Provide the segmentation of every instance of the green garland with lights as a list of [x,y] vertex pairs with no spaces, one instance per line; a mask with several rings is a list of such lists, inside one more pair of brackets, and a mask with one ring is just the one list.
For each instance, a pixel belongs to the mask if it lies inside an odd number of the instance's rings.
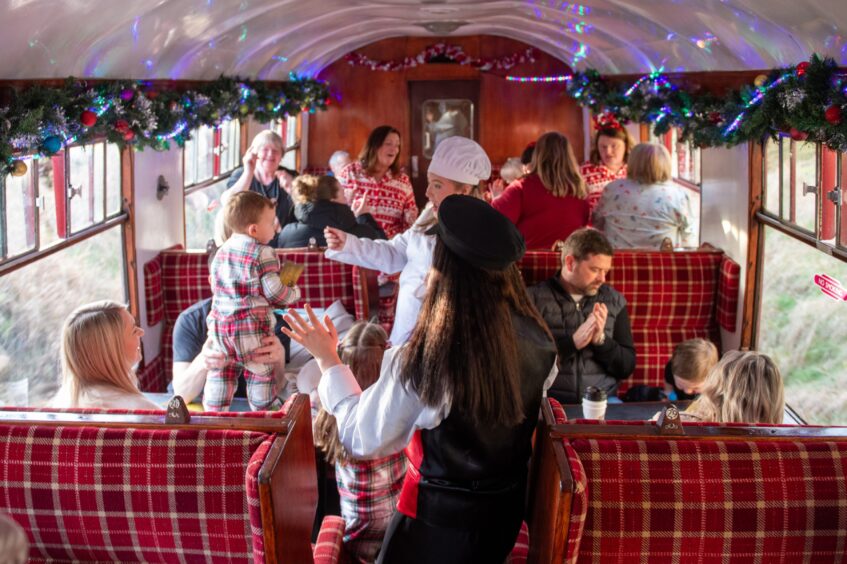
[[13,91],[9,105],[0,106],[0,167],[3,173],[24,174],[27,168],[21,157],[35,154],[52,155],[71,143],[84,143],[104,138],[123,147],[129,145],[142,149],[148,147],[158,150],[168,150],[172,141],[181,147],[198,126],[215,126],[228,119],[252,116],[259,122],[281,119],[306,111],[324,110],[329,103],[328,85],[322,81],[291,76],[288,82],[271,84],[261,81],[242,80],[236,77],[223,77],[193,89],[180,90],[160,89],[148,81],[112,80],[89,84],[84,80],[68,78],[63,86],[56,88],[37,86]]
[[771,70],[768,74],[757,77],[755,83],[727,93],[723,97],[688,92],[675,85],[664,75],[658,72],[646,75],[633,84],[615,83],[600,75],[596,70],[574,73],[566,90],[582,105],[597,113],[609,112],[622,122],[630,121],[650,124],[658,136],[675,127],[680,128],[682,140],[690,140],[700,147],[730,146],[776,136],[781,132],[789,132],[794,140],[806,140],[823,143],[834,150],[847,151],[847,71],[839,69],[834,60],[813,55],[810,60],[791,67]]

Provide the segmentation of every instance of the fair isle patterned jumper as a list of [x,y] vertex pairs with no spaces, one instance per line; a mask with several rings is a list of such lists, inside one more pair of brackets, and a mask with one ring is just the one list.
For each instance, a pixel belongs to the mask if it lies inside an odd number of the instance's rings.
[[379,180],[372,177],[365,171],[361,162],[355,160],[342,171],[339,180],[351,207],[358,203],[367,194],[367,203],[372,209],[372,215],[385,232],[388,239],[392,238],[396,235],[405,231],[414,224],[418,214],[412,186],[407,175],[402,173],[394,175],[389,171]]

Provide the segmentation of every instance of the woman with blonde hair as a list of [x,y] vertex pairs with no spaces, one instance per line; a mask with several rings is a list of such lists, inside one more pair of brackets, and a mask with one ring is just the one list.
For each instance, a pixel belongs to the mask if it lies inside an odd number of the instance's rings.
[[589,209],[585,184],[579,173],[578,167],[571,145],[565,136],[557,132],[550,132],[541,136],[536,143],[530,165],[530,173],[507,187],[501,196],[492,201],[492,205],[514,223],[525,239],[527,248],[548,248],[558,240],[564,240],[574,231],[589,224]]
[[[345,521],[344,542],[348,552],[356,562],[373,562],[380,547],[389,522],[394,512],[406,472],[406,457],[402,451],[376,458],[358,459],[351,456],[341,442],[335,417],[321,407],[314,424],[315,447],[324,454],[327,463],[334,464],[340,497],[341,513]],[[350,368],[361,390],[366,390],[379,379],[384,351],[389,347],[388,336],[379,324],[361,321],[353,325],[339,346],[340,360]]]
[[58,394],[51,402],[51,406],[64,408],[163,409],[158,405],[144,397],[138,388],[134,367],[141,359],[141,337],[145,333],[136,323],[134,318],[122,304],[110,301],[100,301],[78,307],[66,318],[62,335],[62,360],[63,382]]
[[291,175],[292,171],[286,170],[280,173],[279,166],[285,151],[282,138],[272,130],[263,130],[255,136],[250,146],[245,153],[242,160],[243,166],[233,171],[227,182],[227,189],[221,196],[221,203],[225,205],[231,196],[235,193],[248,190],[256,192],[266,197],[276,205],[277,231],[290,222],[294,221],[293,212],[293,203],[281,180],[280,176],[285,173]]
[[726,353],[716,366],[710,372],[698,398],[683,413],[683,420],[697,420],[721,423],[753,423],[779,424],[783,422],[784,412],[784,386],[782,377],[778,368],[769,356],[755,351],[731,351]]
[[692,246],[696,244],[691,221],[693,215],[690,200],[686,189],[672,182],[670,153],[662,144],[638,144],[631,152],[628,163],[628,178],[610,183],[606,186],[592,219],[594,226],[603,232],[615,248],[638,248],[659,249],[664,239],[669,238],[675,246]]

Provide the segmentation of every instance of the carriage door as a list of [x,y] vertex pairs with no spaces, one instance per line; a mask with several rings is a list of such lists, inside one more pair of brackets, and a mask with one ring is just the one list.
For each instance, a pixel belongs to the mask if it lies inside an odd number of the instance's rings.
[[426,171],[436,146],[441,140],[454,135],[464,136],[478,141],[479,124],[478,120],[479,80],[452,80],[450,81],[409,81],[411,124],[410,164],[409,171],[418,207],[422,210],[427,201],[425,194],[427,183]]

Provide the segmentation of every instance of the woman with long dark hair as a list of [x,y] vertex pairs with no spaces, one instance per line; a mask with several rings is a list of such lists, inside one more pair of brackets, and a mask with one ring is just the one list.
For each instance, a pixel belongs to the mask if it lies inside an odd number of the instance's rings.
[[446,197],[440,205],[432,265],[419,318],[406,345],[385,352],[380,379],[363,393],[337,355],[337,333],[327,317],[322,323],[308,307],[309,322],[294,314],[287,317],[292,328],[288,333],[313,353],[323,373],[319,389],[323,407],[335,416],[341,441],[352,456],[383,456],[406,448],[409,467],[395,515],[390,523],[378,562],[502,562],[514,544],[521,524],[531,440],[545,386],[555,362],[555,344],[529,298],[515,264],[526,248],[514,225],[482,200],[459,195]]

